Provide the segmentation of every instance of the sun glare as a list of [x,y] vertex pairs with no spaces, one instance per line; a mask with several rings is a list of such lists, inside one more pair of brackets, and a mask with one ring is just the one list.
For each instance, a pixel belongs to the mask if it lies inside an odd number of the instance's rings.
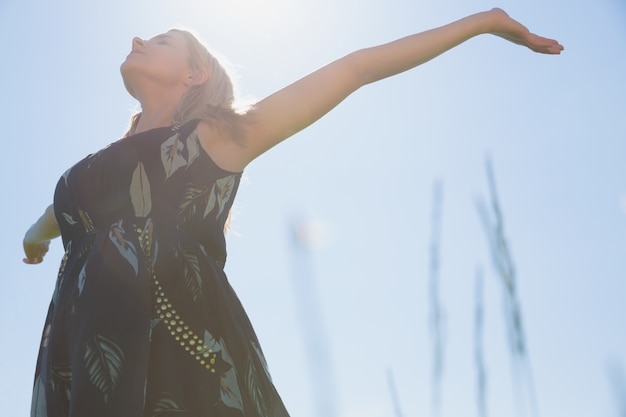
[[257,31],[263,29],[269,31],[277,30],[288,27],[293,24],[299,17],[303,8],[307,3],[306,1],[288,0],[231,0],[218,2],[212,6],[212,11],[222,16],[229,21],[238,23],[242,27]]

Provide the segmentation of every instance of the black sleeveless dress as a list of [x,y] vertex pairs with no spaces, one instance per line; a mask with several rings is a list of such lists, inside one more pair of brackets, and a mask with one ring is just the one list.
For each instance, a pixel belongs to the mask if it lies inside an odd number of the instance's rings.
[[54,205],[65,251],[45,325],[36,371],[31,415],[38,417],[231,417],[282,417],[288,414],[271,381],[260,346],[247,316],[223,271],[226,258],[224,228],[242,175],[219,168],[200,145],[195,129],[198,121],[191,121],[181,125],[153,129],[120,140],[78,162],[61,177],[55,192]]

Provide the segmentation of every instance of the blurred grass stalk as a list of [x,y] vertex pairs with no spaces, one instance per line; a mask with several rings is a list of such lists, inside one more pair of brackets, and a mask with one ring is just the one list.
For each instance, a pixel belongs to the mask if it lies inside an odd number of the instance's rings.
[[495,176],[490,158],[486,158],[486,167],[490,196],[490,206],[481,197],[476,200],[478,213],[486,235],[491,253],[491,257],[494,268],[503,286],[503,295],[504,315],[511,356],[514,387],[514,393],[516,398],[518,415],[524,415],[528,412],[533,416],[539,416],[539,412],[527,348],[527,344],[522,319],[521,305],[517,291],[516,273],[513,261],[504,231],[504,222],[496,190]]
[[302,216],[298,216],[292,220],[290,227],[291,245],[292,278],[295,300],[296,312],[302,331],[301,335],[307,361],[312,389],[313,398],[314,414],[319,417],[334,417],[338,416],[336,398],[337,392],[331,353],[325,325],[322,318],[322,310],[319,302],[318,293],[312,262],[311,252],[315,235],[311,222]]
[[620,363],[613,361],[612,363],[608,364],[607,369],[608,378],[614,392],[618,412],[616,415],[620,417],[626,417],[626,374]]
[[388,387],[390,394],[395,417],[403,417],[403,413],[402,413],[398,394],[392,369],[390,367],[387,371],[387,377]]
[[445,333],[445,313],[441,304],[439,290],[440,282],[440,243],[442,210],[443,188],[442,180],[436,178],[433,184],[433,201],[431,225],[431,237],[429,271],[430,323],[430,328],[432,344],[433,363],[432,376],[432,397],[431,404],[433,417],[439,416],[441,412],[442,383],[444,363]]
[[483,303],[483,271],[480,267],[476,269],[475,288],[475,304],[474,327],[474,351],[477,379],[477,409],[479,417],[487,417],[487,378],[484,358],[483,343],[484,310]]

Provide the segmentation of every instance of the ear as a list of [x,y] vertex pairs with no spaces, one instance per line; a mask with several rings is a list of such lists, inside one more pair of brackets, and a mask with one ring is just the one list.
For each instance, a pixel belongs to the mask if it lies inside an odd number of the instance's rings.
[[201,85],[207,82],[209,78],[209,73],[208,71],[204,69],[199,69],[201,70],[197,70],[194,72],[190,72],[188,75],[188,85]]

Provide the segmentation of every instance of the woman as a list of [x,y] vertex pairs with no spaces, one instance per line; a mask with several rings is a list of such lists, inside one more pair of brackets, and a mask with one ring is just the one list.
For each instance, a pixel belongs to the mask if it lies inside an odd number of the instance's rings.
[[61,234],[65,250],[42,338],[34,385],[32,415],[37,417],[98,416],[288,416],[272,384],[258,341],[245,313],[224,274],[225,250],[224,229],[242,172],[249,162],[275,145],[313,123],[359,87],[399,73],[419,65],[474,36],[489,33],[545,54],[559,54],[563,49],[559,42],[534,35],[500,9],[491,9],[447,25],[372,48],[360,50],[335,61],[262,100],[243,114],[233,110],[233,87],[223,68],[190,33],[174,29],[145,41],[136,37],[121,70],[126,89],[141,103],[141,112],[133,117],[126,137],[76,163],[58,182],[53,203],[24,236],[25,263],[41,263],[51,240]]

